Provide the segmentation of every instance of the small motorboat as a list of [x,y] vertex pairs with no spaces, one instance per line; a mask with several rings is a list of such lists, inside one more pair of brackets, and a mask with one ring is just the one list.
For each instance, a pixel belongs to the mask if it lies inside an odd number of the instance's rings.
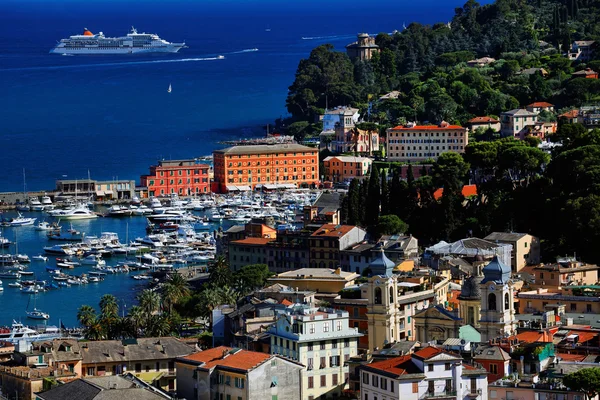
[[60,226],[55,222],[54,223],[50,223],[46,221],[42,221],[35,226],[34,229],[38,231],[49,231],[60,230]]
[[48,257],[41,255],[35,255],[37,256],[32,256],[31,260],[47,262],[48,258]]
[[27,318],[41,320],[46,320],[50,319],[50,315],[34,308],[32,311],[28,311],[26,312],[27,316]]
[[38,290],[36,286],[34,285],[30,285],[32,286],[24,286],[20,288],[21,293],[26,294],[33,294],[38,293]]
[[60,281],[56,284],[60,287],[69,287],[71,286],[68,282],[64,281]]
[[25,217],[20,213],[18,213],[18,216],[8,221],[8,225],[12,227],[25,226],[29,225],[33,225],[37,219],[38,218],[31,218]]
[[20,282],[12,282],[8,284],[9,287],[16,288],[21,288],[22,286]]
[[25,271],[21,270],[20,272],[19,270],[20,275],[25,276],[30,276],[34,275],[34,272],[32,271]]
[[30,263],[31,261],[31,260],[28,255],[22,254],[17,254],[16,257],[18,263]]

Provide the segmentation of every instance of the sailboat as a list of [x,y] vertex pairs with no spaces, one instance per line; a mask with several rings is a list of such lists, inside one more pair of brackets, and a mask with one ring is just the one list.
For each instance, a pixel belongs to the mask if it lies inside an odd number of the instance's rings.
[[19,211],[30,211],[31,208],[27,202],[28,197],[27,193],[27,189],[25,177],[25,170],[23,167],[23,179],[24,185],[23,183],[24,190],[23,195],[24,193],[24,202],[20,204],[17,205],[16,208]]
[[169,93],[173,92],[172,91],[172,87],[170,83],[167,91]]
[[37,300],[37,296],[38,295],[34,296],[34,307],[32,311],[26,311],[27,318],[41,320],[46,320],[50,319],[50,318],[49,314],[37,309],[36,306]]

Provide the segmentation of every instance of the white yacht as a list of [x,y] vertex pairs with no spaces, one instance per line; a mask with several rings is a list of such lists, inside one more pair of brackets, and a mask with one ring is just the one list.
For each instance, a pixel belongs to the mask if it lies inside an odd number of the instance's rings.
[[33,225],[35,222],[37,218],[33,218],[23,217],[23,215],[19,213],[18,212],[18,216],[8,221],[9,226],[16,227],[16,226],[20,226]]
[[44,210],[47,211],[54,209],[55,206],[54,205],[50,197],[46,195],[45,195],[43,196],[42,197],[41,204],[44,206]]
[[98,215],[89,210],[89,208],[85,204],[66,210],[62,210],[54,211],[50,214],[55,217],[66,220],[75,220],[94,219],[98,217]]
[[116,37],[107,37],[101,32],[94,34],[85,27],[82,35],[73,35],[66,39],[60,40],[50,53],[66,55],[83,54],[123,54],[146,53],[175,53],[185,46],[185,42],[177,43],[172,43],[162,39],[157,34],[138,33],[136,29],[132,27],[131,31],[126,36]]
[[38,197],[32,197],[29,200],[29,204],[32,212],[33,211],[43,211],[44,209],[44,205],[39,201]]
[[11,328],[0,329],[0,341],[7,341],[15,344],[21,340],[25,340],[29,342],[39,340],[49,340],[60,337],[60,330],[55,327],[46,327],[43,332],[36,331],[18,322],[13,321]]

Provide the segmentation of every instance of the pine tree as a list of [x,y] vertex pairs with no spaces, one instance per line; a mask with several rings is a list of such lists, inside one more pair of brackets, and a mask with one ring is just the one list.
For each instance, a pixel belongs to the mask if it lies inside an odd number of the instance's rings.
[[381,215],[386,215],[391,214],[390,205],[390,191],[388,183],[388,179],[385,170],[383,170],[381,176]]
[[371,172],[368,184],[368,189],[366,201],[365,212],[365,221],[362,221],[368,226],[372,226],[376,225],[378,220],[380,208],[381,193],[380,182],[380,178],[379,173],[377,167],[373,166]]

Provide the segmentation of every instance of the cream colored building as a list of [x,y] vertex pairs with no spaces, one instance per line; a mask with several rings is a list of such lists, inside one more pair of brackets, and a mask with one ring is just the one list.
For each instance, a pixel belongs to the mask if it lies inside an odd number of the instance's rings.
[[511,279],[511,267],[501,262],[496,256],[492,261],[482,269],[484,278],[481,282],[481,307],[480,330],[482,343],[497,338],[515,334],[517,325],[516,322],[514,304],[514,294],[515,290],[513,281]]
[[382,250],[379,255],[369,266],[372,272],[372,276],[362,290],[361,296],[368,299],[367,306],[367,312],[369,339],[369,349],[383,348],[384,344],[405,340],[414,340],[415,334],[415,326],[414,315],[420,309],[427,307],[437,301],[446,301],[449,283],[449,279],[443,279],[439,282],[433,283],[431,288],[421,291],[405,290],[413,286],[407,282],[403,282],[401,276],[393,274],[395,263],[388,259]]
[[362,336],[357,329],[349,326],[349,312],[331,309],[319,308],[296,304],[289,307],[277,313],[276,323],[268,328],[266,332],[270,337],[271,343],[271,354],[281,356],[306,366],[301,379],[302,393],[301,399],[306,400],[321,399],[340,396],[344,390],[348,388],[349,372],[347,361],[358,353],[358,339]]
[[368,33],[359,33],[357,36],[357,41],[350,44],[346,46],[346,51],[349,58],[353,59],[357,58],[361,60],[370,60],[375,52],[379,52],[379,47],[375,43],[375,38],[370,36]]
[[465,128],[457,125],[451,125],[444,122],[439,125],[429,125],[419,126],[415,125],[399,126],[387,130],[386,153],[388,161],[413,162],[423,161],[432,159],[435,160],[439,155],[447,152],[464,153],[465,149],[468,144],[468,135]]
[[343,289],[354,284],[355,279],[361,276],[353,272],[344,272],[339,268],[335,270],[324,268],[303,268],[301,269],[285,272],[268,279],[268,284],[280,284],[296,288],[298,290],[307,290],[322,293],[337,293]]
[[511,260],[512,272],[518,272],[527,265],[534,265],[540,263],[540,243],[538,238],[529,234],[523,233],[518,233],[494,232],[483,238],[491,242],[508,244],[512,245]]

